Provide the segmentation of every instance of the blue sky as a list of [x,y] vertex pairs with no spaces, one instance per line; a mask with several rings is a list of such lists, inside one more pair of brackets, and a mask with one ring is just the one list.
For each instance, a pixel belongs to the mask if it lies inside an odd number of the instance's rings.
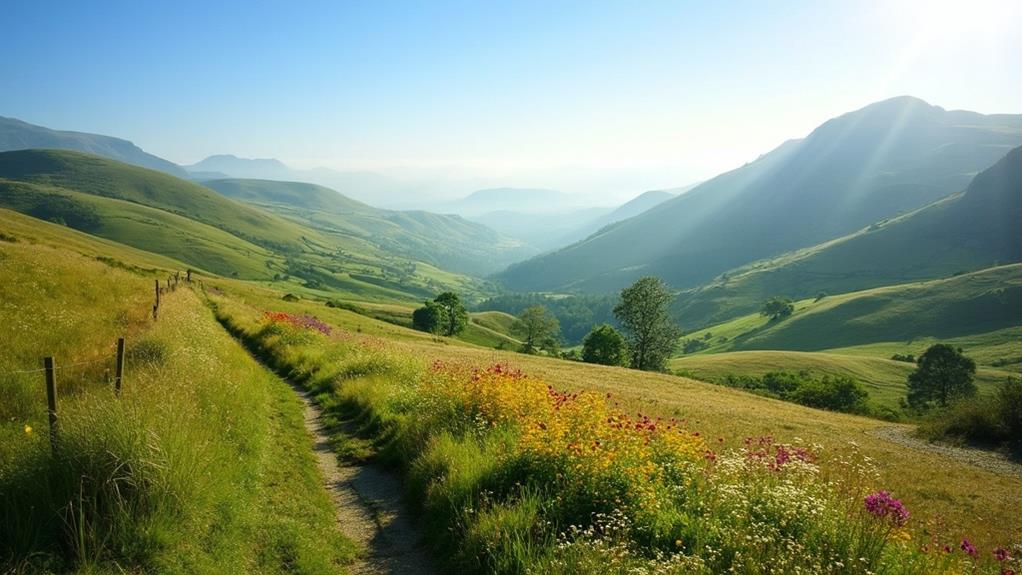
[[833,2],[486,2],[184,2],[59,2],[8,0],[4,4],[5,33],[0,36],[0,113],[51,127],[105,133],[130,139],[149,151],[184,164],[214,153],[279,158],[294,165],[374,170],[409,177],[475,178],[510,185],[540,185],[596,194],[628,194],[650,188],[685,184],[746,162],[789,138],[802,136],[825,119],[887,97],[910,93],[943,107],[1022,114],[1022,35],[1012,28],[1022,19],[1018,1],[924,2],[912,0]]

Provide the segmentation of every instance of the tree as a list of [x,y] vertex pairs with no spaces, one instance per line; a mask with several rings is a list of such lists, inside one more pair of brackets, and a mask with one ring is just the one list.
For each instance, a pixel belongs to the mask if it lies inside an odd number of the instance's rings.
[[775,297],[763,303],[760,313],[765,316],[770,317],[772,321],[784,318],[790,316],[794,310],[793,302],[789,299]]
[[533,354],[541,348],[552,355],[556,355],[559,347],[559,338],[560,330],[558,320],[544,306],[534,305],[523,310],[518,319],[520,323],[519,328],[523,341],[522,352]]
[[455,335],[464,330],[468,322],[468,314],[458,295],[453,292],[443,292],[434,299],[434,302],[444,308],[446,325],[444,331],[444,335],[451,336]]
[[631,286],[621,291],[619,303],[615,307],[613,311],[625,330],[631,352],[631,367],[638,369],[652,371],[662,371],[666,366],[667,360],[673,352],[680,336],[680,330],[670,316],[668,308],[674,297],[661,279],[654,277],[645,277],[638,280]]
[[426,301],[424,306],[415,310],[412,315],[413,328],[436,335],[440,335],[448,325],[445,308],[434,301]]
[[619,366],[628,364],[628,348],[624,337],[609,324],[604,324],[592,329],[584,339],[581,358],[584,362]]
[[962,350],[946,344],[934,344],[919,357],[916,370],[909,375],[907,398],[909,406],[926,409],[934,401],[943,408],[955,399],[977,395],[977,388],[973,381],[976,369],[975,361],[963,355]]

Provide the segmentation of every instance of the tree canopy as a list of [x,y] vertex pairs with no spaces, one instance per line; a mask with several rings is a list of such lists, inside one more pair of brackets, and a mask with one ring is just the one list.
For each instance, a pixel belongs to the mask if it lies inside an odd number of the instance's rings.
[[790,316],[794,311],[794,304],[790,299],[775,297],[763,303],[760,314],[769,317],[773,320],[781,319]]
[[627,344],[624,337],[608,323],[593,328],[584,339],[581,357],[584,362],[620,366],[627,365],[629,360]]
[[626,333],[631,353],[631,367],[638,369],[652,371],[662,371],[666,366],[666,362],[674,351],[680,334],[680,330],[671,316],[668,309],[674,297],[664,282],[656,277],[643,277],[629,287],[622,290],[619,303],[615,306],[614,311]]
[[464,330],[468,323],[468,313],[457,294],[450,292],[444,292],[414,311],[412,316],[413,326],[417,329],[438,335],[454,336]]
[[946,344],[935,344],[929,348],[919,357],[916,370],[908,376],[908,385],[907,400],[910,406],[918,408],[927,408],[934,402],[945,408],[953,400],[976,395],[977,388],[973,380],[976,370],[976,364],[972,359],[965,356],[961,350]]
[[519,315],[520,324],[519,328],[523,342],[522,351],[526,353],[534,353],[541,349],[546,351],[552,355],[557,353],[559,346],[559,336],[560,330],[558,321],[545,306],[534,305],[527,308]]

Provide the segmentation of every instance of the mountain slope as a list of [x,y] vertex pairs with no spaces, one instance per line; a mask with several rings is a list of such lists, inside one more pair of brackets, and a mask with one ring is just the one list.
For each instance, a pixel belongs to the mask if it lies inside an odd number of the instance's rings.
[[187,177],[187,171],[171,162],[147,153],[129,141],[108,136],[78,132],[53,130],[11,118],[0,117],[0,152],[27,149],[60,149],[73,150],[90,153],[134,165],[162,171],[180,177]]
[[522,291],[564,290],[612,291],[643,275],[659,275],[679,289],[696,286],[729,269],[834,238],[905,211],[916,209],[964,188],[976,173],[990,166],[1012,148],[1022,144],[1022,116],[986,115],[941,109],[914,98],[903,97],[880,102],[824,123],[803,140],[791,141],[747,165],[717,177],[676,198],[565,249],[513,266],[499,276],[509,288]]
[[310,228],[332,233],[347,235],[372,244],[389,253],[400,255],[454,271],[478,275],[491,273],[536,252],[527,250],[521,243],[505,237],[482,225],[457,216],[418,211],[400,211],[379,209],[351,199],[333,190],[313,184],[264,180],[248,180],[232,179],[203,182],[206,186],[227,196],[257,205]]
[[710,352],[744,350],[786,350],[815,351],[892,342],[912,342],[930,339],[948,340],[1009,329],[1022,325],[1022,264],[1011,264],[943,279],[897,285],[826,297],[816,301],[809,299],[797,302],[792,316],[779,321],[771,321],[755,313],[744,316],[688,334],[686,339],[702,339],[708,343]]
[[208,188],[161,173],[78,152],[49,150],[31,150],[0,153],[0,205],[143,249],[172,256],[198,268],[222,275],[251,279],[289,281],[304,289],[346,293],[354,297],[413,302],[449,288],[469,295],[483,289],[483,282],[437,269],[429,264],[388,252],[364,239],[326,229],[315,229],[248,204],[227,198]]
[[732,270],[708,284],[681,294],[677,308],[685,325],[699,326],[722,321],[732,316],[755,311],[766,298],[781,295],[796,299],[814,296],[821,292],[840,293],[949,275],[1022,260],[1022,236],[1017,227],[1022,219],[1022,151],[1021,147],[1013,150],[996,164],[975,177],[966,190],[903,216],[875,224],[839,239]]

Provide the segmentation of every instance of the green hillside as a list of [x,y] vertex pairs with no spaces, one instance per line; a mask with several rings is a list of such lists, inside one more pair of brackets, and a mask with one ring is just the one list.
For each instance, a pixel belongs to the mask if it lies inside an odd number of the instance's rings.
[[515,265],[498,276],[509,288],[519,291],[562,291],[568,289],[598,292],[612,292],[642,275],[658,275],[677,288],[690,288],[705,283],[727,270],[846,235],[873,223],[921,207],[964,189],[975,174],[993,165],[1011,149],[1022,144],[1022,116],[990,115],[945,110],[913,98],[904,97],[880,102],[824,123],[803,140],[790,141],[747,165],[717,177],[638,216],[619,223],[573,246]]
[[992,167],[976,176],[965,191],[900,217],[877,223],[850,235],[812,247],[730,271],[706,285],[682,294],[677,307],[685,326],[702,326],[753,311],[767,298],[780,295],[796,299],[812,297],[820,293],[841,293],[950,275],[1022,260],[1022,236],[1017,227],[1022,218],[1022,148],[1016,148]]
[[483,282],[441,270],[432,265],[391,254],[369,242],[327,229],[314,229],[247,204],[229,199],[207,188],[163,173],[76,152],[44,150],[30,150],[0,153],[0,205],[147,250],[176,257],[188,265],[217,274],[255,280],[275,280],[291,285],[283,289],[303,290],[324,295],[338,292],[355,298],[411,301],[448,289],[471,295],[485,289]]
[[378,209],[349,198],[333,190],[313,184],[264,180],[223,179],[204,182],[206,186],[226,196],[257,205],[307,227],[328,233],[341,235],[370,244],[382,251],[420,261],[457,272],[481,275],[492,273],[532,253],[519,241],[504,237],[485,226],[457,216],[418,211],[402,211]]
[[[885,287],[826,297],[818,301],[808,299],[797,302],[794,314],[777,322],[755,313],[685,335],[687,340],[698,339],[709,344],[703,353],[755,349],[815,351],[873,345],[878,352],[919,353],[931,342],[939,340],[961,345],[969,354],[978,353],[990,365],[999,360],[1004,367],[1014,358],[1022,358],[1022,340],[1017,339],[1017,326],[1022,325],[1022,264],[1013,264],[943,279]],[[996,353],[982,350],[996,345]]]

